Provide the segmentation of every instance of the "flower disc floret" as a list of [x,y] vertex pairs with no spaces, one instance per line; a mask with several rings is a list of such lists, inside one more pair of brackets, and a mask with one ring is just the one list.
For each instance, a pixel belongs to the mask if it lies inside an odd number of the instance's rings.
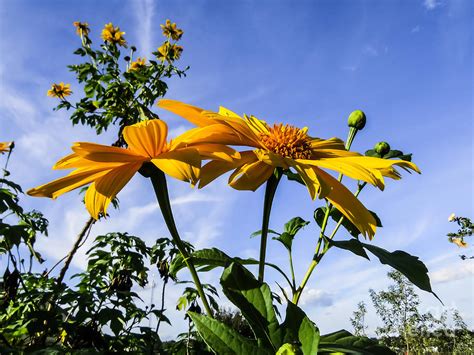
[[284,125],[281,123],[269,128],[268,133],[261,133],[260,138],[263,145],[269,150],[284,157],[295,159],[310,159],[312,154],[311,147],[311,142],[306,132],[306,129],[302,129],[289,125]]

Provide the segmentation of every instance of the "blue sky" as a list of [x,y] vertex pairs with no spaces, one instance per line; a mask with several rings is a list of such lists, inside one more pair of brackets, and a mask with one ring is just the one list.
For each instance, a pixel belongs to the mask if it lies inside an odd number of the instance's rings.
[[[385,192],[369,189],[361,194],[361,200],[381,217],[384,227],[378,230],[374,243],[390,250],[402,249],[420,257],[428,265],[434,289],[448,307],[457,307],[470,325],[474,325],[473,262],[459,260],[457,247],[446,242],[446,233],[455,229],[446,219],[452,212],[473,218],[473,76],[472,39],[473,5],[471,1],[422,0],[388,1],[151,1],[9,1],[0,2],[0,141],[15,140],[17,146],[10,165],[13,178],[26,189],[58,177],[50,168],[56,160],[68,153],[72,141],[112,142],[115,132],[109,132],[97,138],[89,128],[70,126],[66,111],[52,112],[55,101],[45,96],[51,82],[71,82],[73,91],[79,92],[80,88],[65,66],[78,61],[72,53],[80,44],[71,22],[79,20],[89,22],[97,44],[104,23],[113,22],[126,32],[126,39],[148,58],[163,40],[159,25],[169,18],[184,29],[182,65],[191,67],[186,78],[171,80],[167,97],[210,109],[223,105],[236,112],[252,114],[269,122],[286,122],[298,126],[308,126],[310,135],[326,138],[334,136],[345,138],[347,134],[346,118],[353,109],[364,109],[368,118],[367,126],[357,137],[352,149],[362,152],[384,139],[396,149],[411,152],[423,175],[403,174],[402,181],[388,181]],[[247,237],[260,227],[263,188],[255,192],[238,192],[227,187],[225,177],[203,190],[190,190],[186,184],[171,181],[171,193],[178,226],[184,238],[201,247],[217,246],[231,255],[258,258],[258,240]],[[302,306],[324,332],[350,327],[349,318],[359,300],[368,300],[368,288],[381,289],[388,285],[385,275],[389,269],[374,260],[370,263],[351,254],[331,250],[310,281]],[[148,183],[137,175],[120,194],[121,211],[112,211],[109,219],[95,226],[93,232],[126,231],[150,241],[167,234]],[[23,197],[25,207],[41,209],[50,220],[50,237],[37,244],[51,264],[66,254],[88,216],[78,195],[72,192],[55,201]],[[288,219],[298,215],[308,220],[320,202],[311,200],[305,188],[284,181],[278,189],[270,225],[278,231]],[[314,246],[317,230],[314,223],[302,232],[295,243],[296,272],[300,279],[308,266]],[[156,110],[171,126],[171,134],[177,134],[190,127],[184,120]],[[438,314],[443,308],[430,294],[422,293],[422,310]],[[268,260],[285,265],[285,251],[272,241],[268,251]],[[172,313],[176,328],[163,328],[164,336],[172,336],[185,327],[180,314]],[[167,298],[168,309],[172,310],[180,291],[174,290]],[[76,271],[84,267],[84,250],[73,262]],[[369,327],[373,330],[377,322],[370,307]],[[206,281],[217,281],[218,272],[203,276]],[[268,279],[273,288],[278,276],[268,272]],[[147,300],[150,296],[150,289],[141,291]]]

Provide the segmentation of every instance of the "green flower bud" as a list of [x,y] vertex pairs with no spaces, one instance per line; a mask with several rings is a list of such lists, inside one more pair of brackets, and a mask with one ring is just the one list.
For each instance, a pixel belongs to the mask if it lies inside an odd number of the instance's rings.
[[349,115],[348,122],[348,126],[351,127],[358,129],[356,130],[361,130],[365,127],[366,121],[366,117],[364,112],[360,110],[355,110]]
[[377,143],[374,148],[374,149],[379,155],[383,157],[385,155],[391,150],[390,145],[386,142],[382,142],[384,141]]

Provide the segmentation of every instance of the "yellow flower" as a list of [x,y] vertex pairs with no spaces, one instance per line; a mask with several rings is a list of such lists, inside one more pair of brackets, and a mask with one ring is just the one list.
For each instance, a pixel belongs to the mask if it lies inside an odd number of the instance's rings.
[[163,61],[167,60],[165,61],[171,62],[179,59],[182,53],[184,47],[174,44],[169,43],[171,42],[165,41],[162,46],[158,48],[158,58]]
[[51,97],[56,97],[61,99],[72,94],[72,92],[70,88],[70,84],[65,84],[62,82],[58,84],[52,84],[52,86],[50,90],[48,90],[47,95]]
[[12,147],[12,142],[0,142],[0,154],[2,154],[6,152],[10,151],[11,145]]
[[[376,222],[373,216],[353,194],[341,183],[323,169],[327,169],[341,173],[351,178],[364,181],[384,189],[384,176],[399,180],[401,176],[393,167],[398,166],[406,170],[410,169],[419,172],[415,164],[401,160],[389,160],[363,156],[358,153],[347,151],[344,146],[344,142],[337,138],[325,139],[313,138],[309,136],[307,127],[301,128],[281,124],[270,126],[264,121],[251,116],[241,117],[229,110],[221,107],[218,113],[205,110],[173,100],[160,100],[158,106],[181,116],[199,127],[213,127],[214,135],[200,140],[212,139],[214,143],[249,146],[257,149],[241,152],[241,159],[229,162],[219,161],[211,161],[202,168],[199,185],[200,189],[222,174],[234,170],[229,179],[229,184],[234,188],[240,190],[255,190],[270,178],[276,167],[285,170],[294,169],[304,182],[312,198],[326,198],[367,237],[373,238],[376,228]],[[184,142],[187,137],[182,137]]]
[[180,39],[183,35],[183,31],[182,30],[177,28],[176,23],[171,23],[170,19],[167,19],[165,25],[160,25],[161,28],[164,36],[169,37],[176,41]]
[[90,29],[87,22],[82,23],[84,22],[75,21],[73,24],[76,28],[76,33],[80,36],[86,36],[90,33]]
[[455,220],[456,219],[456,215],[453,213],[448,217],[448,221],[451,222]]
[[141,59],[143,58],[138,57],[137,60],[136,60],[131,63],[129,68],[128,71],[138,71],[146,66],[146,58]]
[[465,248],[468,246],[468,242],[467,244],[462,238],[454,238],[450,241],[452,241],[452,243],[456,244],[458,247]]
[[[201,144],[193,147],[191,142],[183,143],[179,137],[172,141],[166,142],[168,129],[166,123],[160,120],[146,120],[131,126],[125,127],[123,131],[124,138],[128,145],[127,149],[90,143],[81,142],[75,143],[72,147],[73,153],[63,158],[56,163],[53,169],[75,169],[68,175],[28,191],[28,195],[55,198],[65,193],[90,183],[85,196],[86,207],[93,218],[98,219],[100,214],[105,215],[109,204],[117,194],[141,167],[145,162],[150,162],[167,174],[177,179],[189,182],[194,185],[197,181],[201,164],[201,158],[221,159],[231,161],[235,158],[239,158],[239,154],[230,148],[214,144]],[[199,137],[208,134],[209,128],[189,130],[186,135]]]
[[102,31],[102,32],[101,36],[103,40],[109,42],[113,44],[117,44],[121,46],[125,46],[126,42],[123,36],[126,32],[121,32],[119,27],[114,27],[112,23],[107,23]]

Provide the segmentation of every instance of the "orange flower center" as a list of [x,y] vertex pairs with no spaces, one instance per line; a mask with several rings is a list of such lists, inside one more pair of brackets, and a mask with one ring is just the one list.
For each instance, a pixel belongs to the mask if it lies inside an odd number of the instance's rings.
[[311,147],[311,143],[310,139],[306,133],[306,131],[290,125],[284,125],[280,123],[269,128],[269,134],[260,134],[260,139],[267,149],[282,156],[294,159],[310,159],[312,154]]

